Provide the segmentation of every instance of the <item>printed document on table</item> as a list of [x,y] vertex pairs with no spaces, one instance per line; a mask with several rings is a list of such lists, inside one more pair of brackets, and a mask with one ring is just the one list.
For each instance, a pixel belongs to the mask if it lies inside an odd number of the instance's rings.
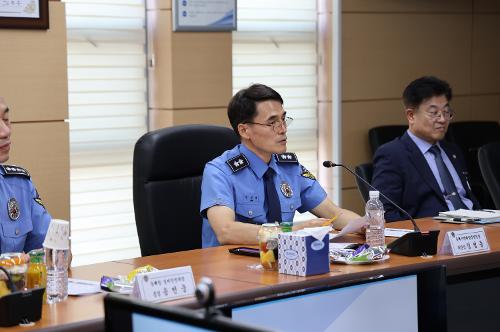
[[97,293],[102,292],[99,282],[87,280],[68,278],[68,295],[88,295]]
[[459,218],[482,219],[500,219],[500,210],[473,210],[459,209],[455,211],[450,211],[440,212],[438,215],[453,218]]

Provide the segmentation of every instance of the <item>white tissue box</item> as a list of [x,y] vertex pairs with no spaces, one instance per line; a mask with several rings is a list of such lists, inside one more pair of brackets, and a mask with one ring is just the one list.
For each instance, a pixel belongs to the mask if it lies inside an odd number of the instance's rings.
[[330,271],[329,260],[329,237],[328,233],[322,236],[320,240],[303,231],[280,233],[278,236],[278,261],[279,273],[301,276],[306,276],[327,273]]

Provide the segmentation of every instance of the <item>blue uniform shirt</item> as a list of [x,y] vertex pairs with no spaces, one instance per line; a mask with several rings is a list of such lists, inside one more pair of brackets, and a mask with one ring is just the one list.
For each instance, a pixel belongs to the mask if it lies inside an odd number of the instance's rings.
[[297,160],[295,154],[289,153],[274,155],[268,165],[244,145],[240,144],[211,161],[205,166],[201,188],[202,190],[200,211],[203,218],[202,235],[202,247],[208,247],[220,245],[215,234],[208,221],[206,213],[208,208],[218,205],[226,206],[235,211],[235,217],[237,221],[258,224],[266,223],[267,205],[265,201],[265,193],[263,176],[269,166],[276,172],[273,179],[280,200],[282,221],[292,221],[296,210],[302,213],[310,210],[316,207],[326,198],[327,194],[316,180]]
[[33,184],[27,171],[17,166],[0,165],[0,253],[11,252],[27,252],[33,249],[41,248],[51,219],[51,217],[43,205]]

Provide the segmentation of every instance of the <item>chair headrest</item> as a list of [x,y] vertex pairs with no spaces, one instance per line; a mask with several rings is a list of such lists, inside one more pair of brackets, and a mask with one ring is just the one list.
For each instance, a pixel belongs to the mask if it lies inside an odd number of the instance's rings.
[[134,177],[138,176],[143,177],[147,180],[167,180],[202,175],[205,164],[225,151],[232,148],[239,143],[239,138],[232,129],[226,127],[210,125],[185,125],[161,129],[144,134],[136,143],[134,150]]

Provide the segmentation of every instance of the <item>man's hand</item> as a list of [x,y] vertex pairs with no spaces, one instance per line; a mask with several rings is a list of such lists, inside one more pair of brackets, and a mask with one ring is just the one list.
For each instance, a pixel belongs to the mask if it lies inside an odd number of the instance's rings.
[[368,224],[368,220],[365,215],[362,217],[354,220],[352,221],[356,224],[361,224],[361,227],[357,230],[355,232],[361,235],[365,235]]
[[[359,217],[350,221],[345,227],[348,227],[344,230],[348,233],[357,233],[363,235],[365,234],[366,228],[368,223],[366,217]],[[305,221],[293,226],[293,231],[303,229],[309,227],[319,227],[324,226],[331,225],[331,219],[320,218]]]

